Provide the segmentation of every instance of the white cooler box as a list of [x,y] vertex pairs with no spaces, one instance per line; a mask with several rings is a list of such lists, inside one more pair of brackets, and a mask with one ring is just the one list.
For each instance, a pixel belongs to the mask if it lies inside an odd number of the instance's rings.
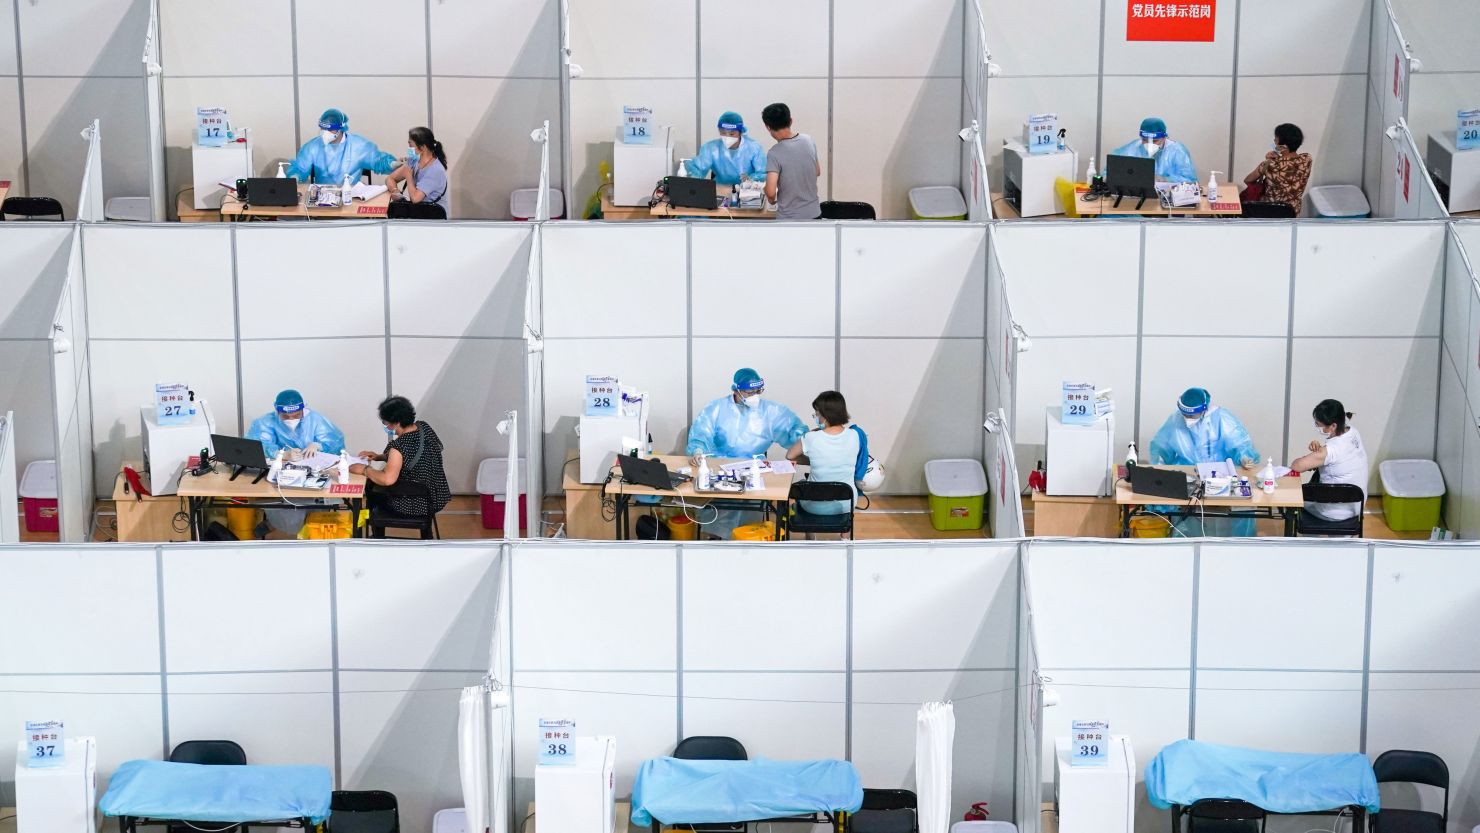
[[15,781],[17,833],[97,833],[96,746],[93,737],[65,738],[65,760],[61,766],[45,768],[26,767],[26,745],[24,741],[18,742]]
[[1112,734],[1106,764],[1098,766],[1071,766],[1069,737],[1055,738],[1054,791],[1059,833],[1132,833],[1134,827],[1135,787],[1137,772],[1134,751],[1128,737]]
[[570,765],[536,765],[535,770],[535,796],[539,830],[543,833],[613,833],[615,826],[614,772],[615,764],[615,738],[610,736],[577,737],[576,762]]

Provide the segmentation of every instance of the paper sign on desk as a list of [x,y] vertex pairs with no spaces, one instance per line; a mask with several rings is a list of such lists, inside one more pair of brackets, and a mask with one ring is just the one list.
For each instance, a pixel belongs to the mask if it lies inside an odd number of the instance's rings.
[[1063,382],[1061,397],[1061,422],[1066,425],[1092,424],[1097,417],[1095,405],[1095,386],[1091,383],[1079,383]]
[[622,140],[624,144],[651,144],[653,140],[651,123],[653,114],[652,108],[639,106],[623,106],[623,127]]
[[178,425],[188,423],[194,414],[194,409],[191,404],[190,393],[185,383],[156,383],[154,387],[157,424],[163,426]]
[[576,762],[576,750],[575,721],[563,719],[548,719],[540,718],[539,723],[539,749],[538,766],[573,766]]
[[61,767],[65,761],[65,749],[64,726],[63,721],[25,721],[26,765],[33,768]]
[[337,495],[358,496],[364,494],[364,486],[361,484],[343,484],[335,483],[330,486],[329,493],[332,495]]
[[372,215],[381,216],[387,214],[387,206],[380,206],[362,205],[358,207],[356,214],[361,215]]
[[1056,114],[1050,113],[1046,114],[1030,115],[1027,122],[1028,144],[1029,154],[1053,153],[1058,149],[1057,141],[1058,119]]
[[1076,720],[1071,722],[1070,750],[1071,766],[1105,766],[1108,762],[1109,727],[1106,721],[1080,721]]
[[1480,109],[1458,110],[1457,119],[1456,150],[1467,150],[1480,148]]
[[1237,211],[1241,209],[1241,203],[1235,202],[1214,202],[1210,204],[1210,209],[1214,211]]
[[197,145],[204,147],[220,147],[225,145],[227,141],[228,123],[228,116],[225,108],[217,107],[197,107]]

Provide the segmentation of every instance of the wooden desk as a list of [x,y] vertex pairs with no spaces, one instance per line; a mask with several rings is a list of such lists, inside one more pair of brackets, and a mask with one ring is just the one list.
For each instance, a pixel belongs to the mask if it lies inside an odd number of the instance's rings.
[[574,539],[591,540],[615,540],[615,526],[602,518],[602,484],[586,484],[579,481],[578,457],[573,456],[568,460],[563,472],[562,485],[565,498],[565,528],[567,537]]
[[220,215],[227,220],[240,220],[244,218],[335,219],[371,219],[386,216],[391,199],[388,191],[368,201],[353,201],[351,205],[326,208],[305,206],[304,201],[309,185],[301,182],[298,186],[299,202],[296,206],[272,206],[256,207],[242,204],[235,196],[227,195],[223,200]]
[[1033,521],[1033,536],[1038,537],[1082,537],[1113,538],[1118,536],[1120,509],[1111,497],[1075,496],[1056,496],[1033,491],[1032,497]]
[[[131,490],[124,492],[125,481],[121,469],[115,481],[111,498],[115,504],[117,524],[117,541],[122,542],[181,542],[190,540],[188,527],[184,530],[177,529],[174,523],[176,516],[183,513],[188,516],[187,500],[177,495],[164,495],[140,497]],[[122,465],[142,472],[143,464],[137,461],[125,461]]]
[[279,488],[264,478],[254,483],[258,473],[254,471],[244,472],[233,481],[228,465],[218,463],[212,472],[198,477],[187,472],[181,477],[177,495],[189,502],[191,540],[201,540],[205,509],[214,502],[272,508],[307,508],[322,511],[332,511],[332,505],[319,505],[306,503],[316,498],[326,498],[346,501],[352,514],[353,523],[357,524],[364,504],[366,478],[362,475],[350,475],[349,492],[336,492],[333,477],[329,489]]
[[665,204],[661,204],[650,208],[645,206],[617,206],[612,204],[609,194],[603,193],[601,197],[601,207],[603,219],[609,221],[626,221],[660,219],[691,218],[767,220],[775,218],[776,212],[753,208],[721,208],[710,210],[690,208],[674,208]]
[[1086,201],[1082,198],[1087,192],[1087,186],[1077,185],[1075,190],[1076,210],[1081,217],[1105,215],[1172,216],[1241,216],[1242,209],[1237,190],[1232,183],[1222,183],[1219,188],[1219,201],[1211,205],[1204,194],[1200,199],[1199,205],[1167,209],[1161,206],[1159,199],[1148,198],[1140,209],[1135,208],[1140,198],[1125,197],[1121,199],[1119,207],[1115,206],[1116,197],[1104,197],[1096,200]]
[[[616,540],[626,540],[631,536],[627,516],[631,498],[639,495],[675,498],[704,503],[724,502],[749,504],[748,509],[758,503],[775,511],[779,520],[783,516],[794,475],[767,472],[762,475],[766,488],[758,492],[698,492],[693,481],[681,484],[675,488],[663,490],[627,483],[615,477],[605,486],[604,494],[616,500]],[[691,465],[685,455],[657,455],[659,459],[675,474],[682,467]],[[737,460],[726,458],[710,458],[709,463],[712,469]],[[778,519],[778,538],[781,526]]]
[[[1196,503],[1189,499],[1175,499],[1135,494],[1127,481],[1117,478],[1114,499],[1121,510],[1121,537],[1129,537],[1129,524],[1136,507],[1150,505],[1178,508],[1158,514],[1176,517],[1231,517],[1230,510],[1245,510],[1235,517],[1278,517],[1284,519],[1284,537],[1295,537],[1295,520],[1304,505],[1301,479],[1292,477],[1283,477],[1276,480],[1276,491],[1267,495],[1257,486],[1259,465],[1244,469],[1240,473],[1248,476],[1253,486],[1251,498],[1210,498]],[[1155,468],[1184,471],[1196,477],[1196,466],[1165,466]]]
[[[627,833],[631,812],[631,806],[629,801],[615,801],[615,821],[613,833]],[[522,833],[536,833],[537,815],[535,802],[529,802],[526,808],[527,823],[522,824]]]
[[194,188],[185,188],[177,195],[176,214],[179,222],[185,223],[222,222],[221,210],[217,209],[198,209],[194,207]]

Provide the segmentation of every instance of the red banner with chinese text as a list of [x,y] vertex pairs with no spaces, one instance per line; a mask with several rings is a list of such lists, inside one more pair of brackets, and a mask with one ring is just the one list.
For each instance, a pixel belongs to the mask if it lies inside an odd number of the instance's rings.
[[1163,0],[1159,2],[1139,2],[1135,0],[1128,0],[1127,17],[1127,41],[1213,42],[1215,37],[1216,0]]

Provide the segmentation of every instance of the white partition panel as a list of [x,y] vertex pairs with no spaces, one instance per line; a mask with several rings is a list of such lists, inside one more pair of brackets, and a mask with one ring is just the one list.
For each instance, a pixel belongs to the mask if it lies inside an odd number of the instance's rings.
[[[1227,228],[1199,223],[1147,224],[1145,244],[1143,332],[1147,335],[1170,336],[1283,336],[1287,333],[1290,296],[1292,226],[1281,224],[1235,225]],[[1233,293],[1232,306],[1211,309],[1203,305],[1189,306],[1190,297],[1217,297],[1225,292]]]
[[169,732],[172,744],[185,740],[225,737],[240,743],[253,763],[335,766],[333,673],[326,670],[314,672],[287,672],[196,675],[169,674],[167,705],[170,718]]
[[[354,223],[334,225],[287,224],[280,226],[242,228],[236,231],[237,287],[242,339],[293,338],[309,334],[325,337],[383,336],[386,310],[384,288],[383,225]],[[312,299],[307,317],[298,314],[297,304]]]
[[[1277,751],[1332,754],[1355,751],[1361,747],[1363,680],[1360,666],[1345,673],[1199,670],[1197,677],[1195,735],[1201,741]],[[1260,715],[1262,719],[1250,720],[1250,715]]]
[[[784,336],[833,338],[837,331],[837,253],[839,228],[831,225],[804,226],[781,225],[771,228],[754,228],[741,225],[696,225],[690,230],[692,249],[692,323],[694,336]],[[766,252],[766,256],[747,264],[747,258],[736,258],[737,251]],[[758,314],[782,305],[798,313],[778,315]]]
[[521,337],[523,299],[532,226],[521,224],[509,225],[396,223],[387,227],[390,333],[396,336],[515,338]]
[[[6,411],[0,419],[0,506],[9,506],[18,505],[15,435],[15,419],[13,411]],[[16,543],[20,542],[19,519],[18,514],[12,512],[0,513],[0,543]]]
[[1466,530],[1467,512],[1467,497],[1464,487],[1468,473],[1464,460],[1466,435],[1477,433],[1463,386],[1463,377],[1456,366],[1454,354],[1445,350],[1441,360],[1435,454],[1445,485],[1443,516],[1445,527],[1458,531]]
[[918,226],[842,226],[840,274],[841,333],[845,337],[925,337],[980,338],[984,335],[986,232],[981,225]]
[[[1000,226],[993,231],[997,254],[1007,279],[1013,317],[1033,339],[1043,336],[1130,335],[1136,334],[1141,225],[1136,223],[1110,223],[1083,225],[1068,223],[1037,223]],[[1074,303],[1065,303],[1072,296]]]
[[570,337],[625,337],[686,335],[686,278],[686,226],[677,225],[554,224],[544,229],[543,300],[545,336],[551,339]]
[[[82,228],[89,310],[89,330],[93,341],[118,339],[163,341],[179,339],[217,339],[233,337],[233,270],[231,247],[231,227],[215,224],[191,224],[161,227],[104,224]],[[168,309],[161,307],[161,298],[169,300]]]

